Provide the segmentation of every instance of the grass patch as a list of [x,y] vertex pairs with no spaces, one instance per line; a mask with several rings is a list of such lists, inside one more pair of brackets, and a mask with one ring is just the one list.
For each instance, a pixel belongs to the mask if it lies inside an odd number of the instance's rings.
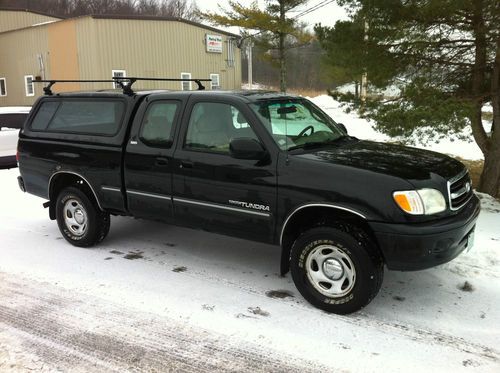
[[483,110],[482,115],[482,120],[485,121],[489,121],[489,122],[493,121],[493,113],[491,112],[484,112]]
[[479,186],[479,182],[482,171],[483,170],[484,162],[483,160],[468,160],[460,158],[461,157],[456,157],[458,160],[465,164],[469,171],[473,186],[475,188]]

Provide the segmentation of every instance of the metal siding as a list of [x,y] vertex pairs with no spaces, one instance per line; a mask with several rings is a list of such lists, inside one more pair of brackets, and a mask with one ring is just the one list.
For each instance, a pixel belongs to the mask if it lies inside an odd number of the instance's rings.
[[[80,75],[78,65],[78,58],[76,36],[75,20],[67,20],[48,25],[48,35],[49,55],[51,67],[51,79],[68,80],[78,80]],[[59,92],[64,92],[77,91],[81,89],[80,84],[76,83],[65,83],[63,84],[58,84],[55,89]]]
[[50,70],[48,41],[47,26],[40,26],[36,28],[31,28],[0,34],[0,77],[5,77],[7,81],[7,97],[0,97],[0,106],[32,105],[36,99],[42,92],[42,88],[40,84],[34,84],[35,93],[35,97],[27,97],[25,93],[24,75],[42,76],[40,69],[37,55],[41,54],[44,60],[46,76],[50,76]]
[[5,32],[10,30],[14,30],[32,26],[33,25],[45,22],[54,21],[59,21],[59,19],[53,17],[41,15],[24,11],[4,10],[0,10],[0,33]]
[[[78,67],[73,78],[86,79],[110,79],[112,69],[125,69],[128,75],[180,78],[181,72],[190,72],[193,78],[209,78],[210,73],[219,73],[222,89],[239,89],[241,85],[241,57],[239,48],[235,48],[235,67],[227,67],[227,36],[222,34],[224,45],[222,54],[206,53],[204,41],[206,33],[216,33],[195,26],[175,21],[121,20],[94,19],[90,17],[84,17],[73,20],[61,21],[61,23],[74,23],[76,27],[77,59]],[[41,54],[45,62],[45,78],[57,78],[57,72],[51,73],[48,30],[50,24],[32,28],[0,33],[0,77],[6,77],[7,97],[0,97],[0,106],[31,105],[42,93],[42,84],[35,84],[35,97],[25,97],[24,75],[42,76],[36,55]],[[157,88],[180,89],[180,82],[171,83],[161,82],[138,82],[136,88]],[[111,84],[82,84],[80,89],[112,89]],[[63,91],[62,85],[55,85],[54,92]],[[207,82],[206,86],[208,90],[211,84]]]
[[[110,79],[112,70],[126,70],[127,76],[164,77],[180,78],[181,72],[190,72],[193,78],[209,78],[210,73],[219,73],[222,89],[239,89],[241,85],[241,63],[240,50],[235,47],[235,67],[227,67],[227,42],[228,36],[222,34],[224,45],[222,54],[207,53],[205,47],[205,34],[213,32],[191,25],[175,21],[133,20],[93,19],[89,17],[77,19],[77,35],[78,55],[81,79]],[[180,82],[138,82],[135,87],[150,89],[159,88],[180,89]],[[110,84],[97,84],[89,85],[89,89],[100,89],[111,88]]]

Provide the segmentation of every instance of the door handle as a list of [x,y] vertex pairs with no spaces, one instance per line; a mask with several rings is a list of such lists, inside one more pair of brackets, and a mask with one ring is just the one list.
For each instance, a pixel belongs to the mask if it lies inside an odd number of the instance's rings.
[[163,157],[157,157],[156,160],[155,164],[159,166],[164,166],[168,165],[168,159]]
[[189,161],[181,161],[180,168],[186,168],[190,169],[193,168],[193,162]]

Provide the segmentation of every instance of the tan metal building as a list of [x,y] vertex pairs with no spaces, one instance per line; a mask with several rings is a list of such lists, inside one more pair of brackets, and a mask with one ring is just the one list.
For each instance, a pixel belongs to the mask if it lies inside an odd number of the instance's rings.
[[[206,84],[207,89],[241,89],[241,55],[237,43],[237,36],[208,26],[180,19],[139,16],[108,16],[96,15],[67,19],[60,19],[28,11],[0,9],[0,106],[31,105],[42,92],[42,84],[31,82],[39,77],[43,79],[68,79],[72,80],[109,79],[113,76],[127,76],[213,79]],[[55,92],[95,89],[113,89],[113,83],[71,83],[54,86]],[[136,82],[136,88],[196,89],[196,85],[188,82]]]

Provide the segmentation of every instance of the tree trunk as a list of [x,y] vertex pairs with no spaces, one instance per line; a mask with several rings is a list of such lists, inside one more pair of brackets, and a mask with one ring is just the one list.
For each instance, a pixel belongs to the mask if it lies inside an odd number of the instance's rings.
[[[485,161],[483,171],[480,180],[479,191],[490,194],[495,197],[500,197],[500,131],[496,128],[492,128],[491,137],[489,141],[489,147],[488,152],[485,156]],[[493,112],[493,123],[496,127],[500,121],[500,37],[497,41],[496,53],[491,80],[491,92]]]
[[472,71],[472,85],[471,89],[473,108],[473,112],[470,118],[473,136],[480,149],[486,157],[488,152],[489,144],[489,140],[482,124],[482,117],[481,113],[483,102],[483,93],[487,60],[487,46],[485,25],[483,15],[483,5],[481,0],[474,2],[473,27],[475,49],[474,64]]
[[[287,89],[286,82],[286,71],[285,40],[286,34],[280,31],[279,36],[279,54],[280,76],[280,91],[285,93]],[[281,27],[284,28],[285,26],[285,5],[284,0],[279,1],[280,7],[280,17]]]

